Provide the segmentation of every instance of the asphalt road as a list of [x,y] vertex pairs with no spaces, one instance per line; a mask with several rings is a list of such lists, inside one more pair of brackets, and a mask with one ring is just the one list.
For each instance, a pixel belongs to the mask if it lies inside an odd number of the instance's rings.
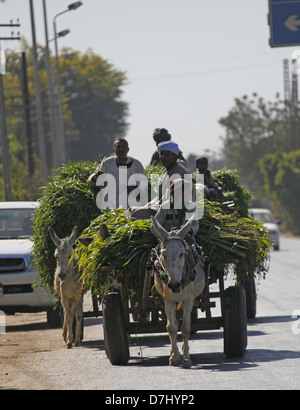
[[81,347],[67,350],[61,336],[61,330],[47,329],[44,313],[34,314],[20,314],[7,317],[6,334],[0,334],[0,388],[25,389],[80,389],[117,390],[166,390],[253,389],[300,389],[300,272],[299,267],[300,239],[281,238],[281,251],[271,253],[271,264],[267,278],[258,284],[258,300],[257,317],[248,322],[248,347],[244,358],[228,359],[223,355],[223,330],[199,332],[191,336],[190,347],[193,364],[191,369],[167,366],[170,349],[168,334],[132,336],[130,350],[131,358],[127,366],[112,366],[105,355],[101,319],[85,319],[85,339]]

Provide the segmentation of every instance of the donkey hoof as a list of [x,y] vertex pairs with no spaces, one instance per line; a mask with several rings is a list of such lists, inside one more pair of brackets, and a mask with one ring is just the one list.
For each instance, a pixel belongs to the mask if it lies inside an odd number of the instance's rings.
[[192,361],[189,359],[183,359],[182,364],[183,368],[190,368],[192,365]]
[[75,347],[79,347],[80,346],[80,342],[79,341],[75,341],[74,344]]
[[177,366],[181,365],[182,359],[180,355],[178,356],[171,356],[169,359],[169,365]]
[[67,349],[71,349],[72,348],[72,344],[70,341],[67,345]]

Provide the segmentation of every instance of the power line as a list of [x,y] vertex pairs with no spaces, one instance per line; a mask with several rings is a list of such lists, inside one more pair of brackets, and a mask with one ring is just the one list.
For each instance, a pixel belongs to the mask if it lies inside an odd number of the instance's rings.
[[210,69],[201,71],[180,73],[174,74],[165,74],[146,77],[136,78],[131,79],[131,81],[139,81],[157,79],[170,79],[182,77],[186,77],[206,75],[213,74],[228,72],[238,71],[242,71],[250,69],[257,68],[268,67],[281,64],[281,63],[277,61],[276,63],[270,63],[256,64],[244,66],[227,68]]

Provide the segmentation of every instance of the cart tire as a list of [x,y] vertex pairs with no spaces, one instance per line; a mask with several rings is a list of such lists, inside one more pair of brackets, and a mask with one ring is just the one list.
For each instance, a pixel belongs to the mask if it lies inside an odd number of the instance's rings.
[[115,292],[104,296],[103,301],[103,320],[104,338],[106,354],[112,365],[123,365],[127,363],[129,359],[129,347],[128,338],[120,295]]
[[247,317],[246,296],[244,286],[231,286],[225,290],[224,295],[224,352],[227,357],[234,357],[243,356],[247,346]]
[[256,317],[257,301],[255,279],[256,278],[252,277],[251,278],[247,278],[244,283],[245,290],[246,294],[246,298],[247,314],[248,319],[252,319]]

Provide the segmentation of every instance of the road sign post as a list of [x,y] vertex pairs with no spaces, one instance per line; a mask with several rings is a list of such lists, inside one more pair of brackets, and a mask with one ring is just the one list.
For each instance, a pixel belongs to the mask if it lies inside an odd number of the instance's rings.
[[270,36],[270,46],[272,47],[295,46],[300,45],[300,0],[269,0],[269,14]]

